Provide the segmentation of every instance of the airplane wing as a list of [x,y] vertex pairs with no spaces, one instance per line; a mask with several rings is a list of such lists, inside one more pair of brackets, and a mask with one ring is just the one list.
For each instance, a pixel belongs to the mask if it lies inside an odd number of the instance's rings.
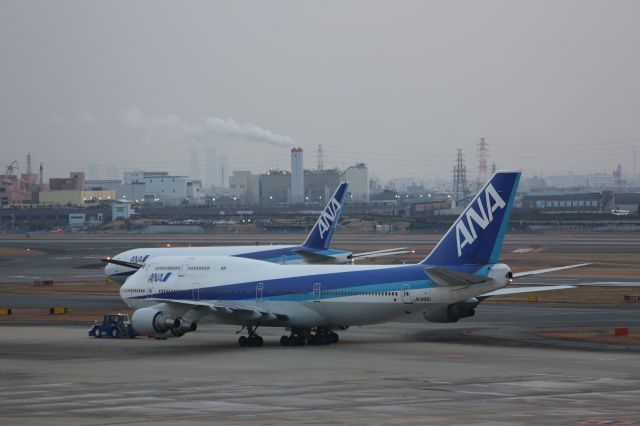
[[139,269],[143,267],[144,265],[142,264],[131,262],[124,261],[111,258],[112,257],[109,257],[101,259],[102,262],[109,263],[134,269]]
[[[412,253],[415,251],[405,248],[396,248],[390,249],[351,254],[347,258],[353,261],[364,259],[370,259],[379,257],[403,254],[408,253]],[[303,258],[310,264],[324,263],[334,263],[340,260],[333,256],[320,253],[302,248],[298,249],[292,251]]]
[[558,271],[570,269],[589,265],[592,263],[580,263],[582,264],[577,264],[565,266],[550,268],[522,272],[512,274],[514,279],[528,276],[541,274]]
[[408,249],[403,247],[404,248],[397,248],[366,252],[359,253],[355,253],[351,255],[351,259],[354,260],[369,259],[387,256],[397,255],[409,253],[415,253],[415,250]]
[[240,302],[214,301],[181,300],[175,299],[152,298],[147,298],[146,300],[161,303],[167,303],[190,306],[196,308],[202,308],[210,310],[212,314],[226,316],[224,315],[238,316],[249,320],[260,319],[261,321],[284,320],[289,317],[286,315],[272,312],[268,310],[262,309],[254,305]]
[[518,287],[508,287],[496,290],[482,295],[476,298],[481,301],[489,297],[494,296],[501,296],[515,294],[548,291],[567,289],[574,288],[576,287],[572,285],[556,285],[554,286],[540,286]]

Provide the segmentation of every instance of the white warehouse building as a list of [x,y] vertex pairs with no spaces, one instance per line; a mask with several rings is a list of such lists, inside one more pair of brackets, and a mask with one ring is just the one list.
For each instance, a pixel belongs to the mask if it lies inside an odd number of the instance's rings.
[[370,198],[370,193],[368,173],[368,169],[364,163],[359,163],[354,166],[349,167],[341,174],[341,181],[345,181],[349,182],[348,192],[351,196],[347,199],[354,202],[369,202]]
[[160,203],[169,206],[174,206],[182,204],[187,197],[187,176],[175,176],[171,175],[167,172],[151,172],[136,171],[124,173],[124,183],[126,199],[136,202],[141,202],[146,201]]

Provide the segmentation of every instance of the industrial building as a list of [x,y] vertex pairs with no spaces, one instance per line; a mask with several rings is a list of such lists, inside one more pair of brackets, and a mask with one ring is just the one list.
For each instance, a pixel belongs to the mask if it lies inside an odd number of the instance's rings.
[[344,171],[340,177],[341,181],[345,181],[349,182],[349,189],[348,187],[349,196],[348,200],[354,202],[367,203],[370,199],[370,195],[368,169],[364,163],[359,163],[354,166],[349,167]]
[[124,173],[124,184],[125,194],[123,198],[138,202],[155,203],[159,205],[176,206],[188,202],[187,197],[187,176],[175,176],[171,175],[167,172],[154,172],[135,171]]
[[260,185],[260,202],[264,204],[285,204],[289,202],[289,196],[291,184],[291,175],[288,171],[280,170],[271,170],[265,174],[260,175],[259,181]]
[[233,171],[232,175],[229,179],[229,187],[230,195],[242,204],[258,204],[260,200],[260,175],[254,175],[249,171]]
[[38,204],[48,206],[76,206],[81,207],[90,206],[94,206],[105,203],[110,203],[116,199],[116,192],[111,190],[88,191],[80,190],[59,190],[55,191],[45,191],[37,192]]
[[304,203],[304,181],[303,158],[303,149],[299,147],[291,149],[291,182],[290,203],[295,204]]

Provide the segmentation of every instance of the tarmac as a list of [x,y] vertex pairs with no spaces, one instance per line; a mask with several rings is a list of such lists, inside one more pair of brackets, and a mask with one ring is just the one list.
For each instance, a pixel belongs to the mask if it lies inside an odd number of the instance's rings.
[[[538,337],[533,331],[565,329],[613,330],[614,326],[640,330],[640,305],[625,304],[602,305],[488,302],[481,303],[475,316],[452,324],[427,323],[420,315],[411,315],[390,323],[341,331],[339,343],[327,346],[281,347],[278,342],[283,329],[259,329],[266,346],[259,348],[240,348],[237,344],[237,328],[203,321],[197,331],[178,339],[97,339],[86,336],[90,323],[32,322],[0,321],[0,422],[9,425],[91,425],[330,424],[452,424],[508,425],[517,424],[640,424],[640,346],[574,342]],[[98,257],[142,245],[137,239],[79,238],[56,243],[35,239],[39,256],[7,256],[0,259],[0,282],[30,282],[37,276],[68,280],[82,274],[103,276]],[[10,304],[15,308],[44,308],[62,303],[70,308],[121,309],[125,306],[115,294],[32,294],[12,292],[0,294],[0,305]],[[625,282],[632,286],[640,281],[636,276],[545,275],[518,284],[553,284]],[[35,241],[0,238],[0,247],[24,248]],[[615,237],[593,238],[604,243],[588,250],[604,249]],[[524,241],[510,245],[534,244],[535,238]],[[640,249],[640,243],[628,242],[633,251]],[[164,237],[144,240],[157,245]]]
[[640,356],[636,350],[611,350],[516,343],[517,339],[505,341],[503,331],[514,332],[510,324],[493,324],[501,336],[497,338],[474,332],[475,324],[445,328],[424,324],[399,322],[344,331],[338,344],[319,347],[281,347],[277,342],[281,330],[261,329],[266,342],[263,348],[239,348],[236,343],[235,328],[207,323],[199,331],[178,339],[161,340],[139,339],[127,340],[86,338],[86,326],[0,326],[0,379],[0,414],[3,424],[20,425],[94,425],[147,424],[152,425],[259,424],[611,424],[635,424],[640,421],[637,403],[640,393]]

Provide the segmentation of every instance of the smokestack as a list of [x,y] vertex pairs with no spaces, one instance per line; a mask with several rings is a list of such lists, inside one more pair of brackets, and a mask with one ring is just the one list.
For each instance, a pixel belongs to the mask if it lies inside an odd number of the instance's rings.
[[31,155],[29,152],[27,155],[27,175],[31,175],[32,174],[31,159]]
[[40,163],[39,170],[39,184],[42,188],[43,184],[43,163]]

